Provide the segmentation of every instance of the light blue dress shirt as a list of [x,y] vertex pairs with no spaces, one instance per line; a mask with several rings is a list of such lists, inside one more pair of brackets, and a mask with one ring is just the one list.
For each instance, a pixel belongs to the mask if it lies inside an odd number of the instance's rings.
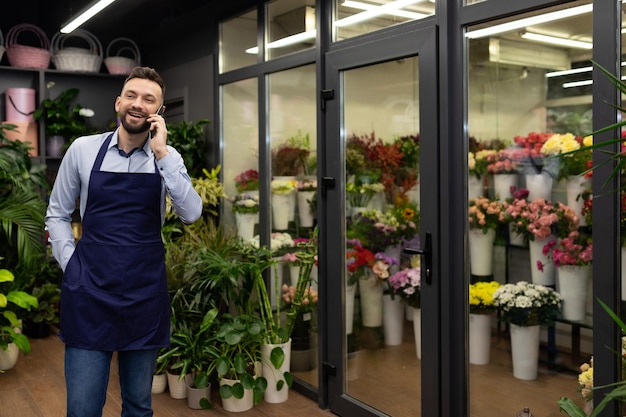
[[[74,251],[75,243],[71,225],[72,215],[76,208],[76,201],[80,201],[80,216],[83,217],[88,199],[88,187],[92,168],[100,148],[111,132],[81,137],[75,140],[68,149],[60,165],[50,198],[45,220],[54,257],[64,270]],[[109,172],[146,173],[155,173],[155,163],[162,180],[161,216],[164,221],[166,203],[165,199],[166,193],[171,199],[173,210],[184,223],[192,223],[198,219],[202,213],[202,200],[194,189],[180,153],[168,145],[169,154],[157,161],[150,147],[149,138],[142,148],[136,150],[127,156],[121,155],[118,146],[118,134],[115,130],[100,169]]]

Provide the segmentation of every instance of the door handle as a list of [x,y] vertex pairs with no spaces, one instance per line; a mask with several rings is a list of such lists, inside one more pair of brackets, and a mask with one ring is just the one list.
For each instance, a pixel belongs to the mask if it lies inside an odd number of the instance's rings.
[[424,256],[423,263],[425,270],[425,276],[427,284],[431,284],[432,280],[432,236],[431,232],[426,232],[425,235],[424,249],[408,248],[404,248],[403,251],[404,253],[412,255],[420,255]]

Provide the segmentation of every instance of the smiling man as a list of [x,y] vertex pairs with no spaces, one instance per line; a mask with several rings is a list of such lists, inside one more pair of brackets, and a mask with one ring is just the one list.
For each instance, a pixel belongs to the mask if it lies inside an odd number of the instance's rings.
[[[165,272],[164,249],[160,231],[164,219],[166,194],[171,198],[173,209],[184,223],[193,223],[202,213],[202,200],[193,188],[181,155],[166,143],[167,133],[165,121],[162,116],[165,85],[158,73],[152,68],[138,67],[132,70],[114,104],[122,124],[113,132],[81,137],[72,143],[61,163],[51,195],[46,217],[46,224],[54,256],[64,270],[62,286],[60,336],[65,344],[65,368],[68,417],[100,417],[105,403],[110,364],[113,352],[117,352],[122,399],[122,417],[152,417],[151,396],[152,376],[158,349],[169,344],[169,299]],[[70,223],[78,199],[83,233],[81,238],[76,244]]]

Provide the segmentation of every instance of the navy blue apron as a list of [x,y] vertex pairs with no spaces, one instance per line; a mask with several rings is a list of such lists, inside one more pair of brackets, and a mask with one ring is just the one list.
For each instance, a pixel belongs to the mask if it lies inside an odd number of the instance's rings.
[[82,221],[83,233],[66,268],[62,285],[60,337],[66,344],[78,348],[111,351],[147,349],[169,345],[169,325],[170,303],[167,287],[164,257],[164,248],[161,238],[161,178],[155,166],[155,173],[125,173],[103,172],[100,168],[113,134],[102,144],[91,172],[87,205]]

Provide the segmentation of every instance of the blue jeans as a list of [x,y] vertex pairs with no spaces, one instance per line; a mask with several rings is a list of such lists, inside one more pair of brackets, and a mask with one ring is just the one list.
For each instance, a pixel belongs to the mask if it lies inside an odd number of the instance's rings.
[[[88,350],[65,346],[65,373],[67,392],[67,417],[101,417],[106,398],[109,376],[110,365],[113,352]],[[122,401],[122,417],[152,417],[153,413],[151,404],[152,394],[152,380],[158,349],[150,349],[118,352],[118,362]]]

